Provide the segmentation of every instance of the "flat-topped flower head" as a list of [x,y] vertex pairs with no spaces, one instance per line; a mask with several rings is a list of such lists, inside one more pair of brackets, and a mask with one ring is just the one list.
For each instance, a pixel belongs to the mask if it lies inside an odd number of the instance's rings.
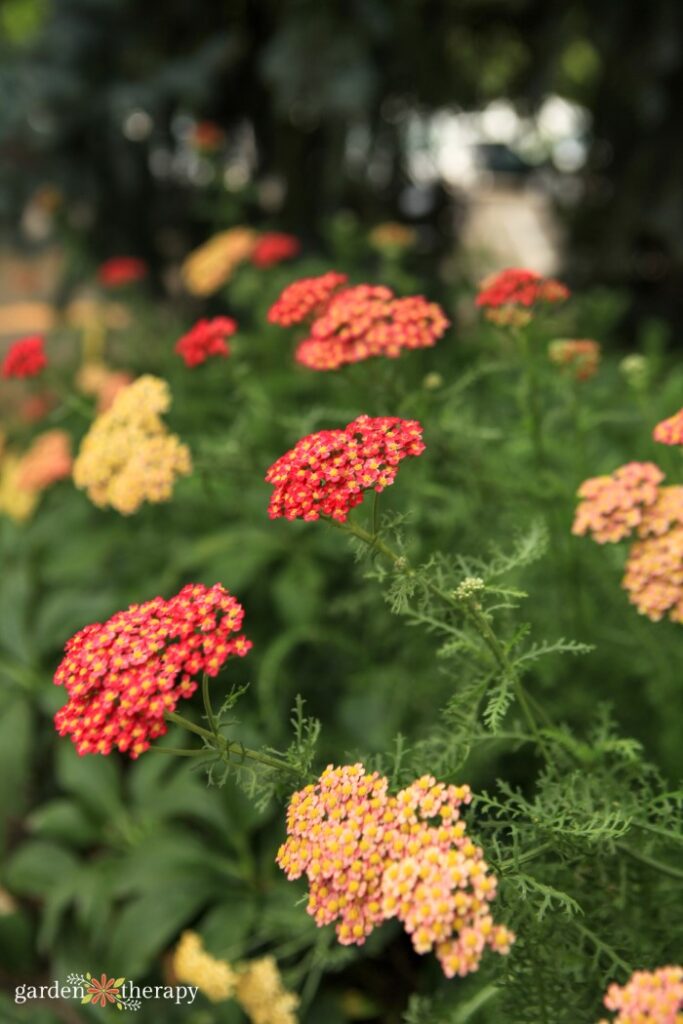
[[487,319],[501,326],[523,326],[530,321],[536,307],[565,301],[571,293],[565,285],[553,278],[546,278],[531,270],[519,268],[509,268],[486,278],[481,284],[476,300],[476,305],[483,310]]
[[403,350],[432,347],[450,325],[441,308],[420,296],[397,298],[389,288],[382,286],[358,285],[339,292],[331,298],[324,312],[311,325],[310,336],[299,344],[296,354],[297,361],[313,370],[334,370],[345,364],[356,363],[372,357],[381,356],[397,358]]
[[31,491],[42,491],[58,481],[70,476],[72,467],[71,440],[66,431],[59,429],[54,429],[38,435],[28,450],[22,455],[17,481],[19,488]]
[[98,280],[105,288],[118,288],[144,279],[147,275],[148,271],[146,263],[140,258],[128,256],[108,258],[98,269]]
[[197,687],[197,677],[204,673],[214,678],[230,656],[244,656],[252,645],[240,631],[244,614],[241,604],[221,585],[189,584],[169,600],[158,597],[118,613],[105,622],[88,625],[67,642],[64,657],[55,674],[54,683],[65,686],[70,699],[56,714],[55,724],[61,736],[70,736],[80,755],[93,753],[108,754],[115,748],[135,758],[167,731],[164,714],[175,710],[179,700],[191,697]]
[[269,322],[285,327],[301,323],[324,310],[332,294],[347,282],[347,275],[335,272],[329,272],[315,277],[303,278],[288,285],[270,309],[268,315]]
[[231,998],[234,994],[238,978],[237,973],[228,962],[212,956],[204,947],[201,937],[193,931],[184,931],[172,955],[171,962],[174,979],[178,982],[194,986],[211,1002],[221,1002]]
[[193,295],[204,297],[212,294],[229,281],[238,266],[248,259],[257,241],[257,234],[250,228],[238,226],[221,232],[213,236],[187,256],[181,267],[181,277],[188,292]]
[[237,323],[233,318],[223,316],[210,319],[201,319],[194,325],[192,329],[180,338],[175,345],[175,352],[181,356],[188,367],[194,367],[202,364],[212,357],[228,357],[230,350],[227,340],[237,331]]
[[267,232],[260,236],[256,242],[250,254],[251,261],[256,267],[267,268],[293,258],[298,255],[301,249],[301,244],[298,238],[290,234],[278,232]]
[[418,954],[435,951],[446,976],[464,975],[478,968],[485,947],[506,954],[515,937],[503,926],[494,924],[488,908],[496,893],[496,879],[489,872],[481,850],[469,838],[459,810],[472,799],[469,787],[447,786],[426,775],[392,797],[388,791],[388,780],[376,772],[367,776],[361,764],[336,768],[329,765],[316,784],[310,785],[292,796],[287,815],[288,838],[278,851],[277,862],[291,880],[306,875],[309,885],[308,912],[319,926],[335,923],[339,943],[362,945],[375,927],[394,916],[401,921]]
[[316,520],[322,515],[344,522],[352,508],[361,503],[366,490],[371,488],[379,492],[394,482],[401,460],[409,456],[419,456],[425,449],[419,422],[392,417],[371,417],[362,415],[342,429],[321,431],[303,438],[268,469],[266,481],[274,485],[269,507],[269,518]]
[[653,439],[657,442],[672,446],[683,445],[683,407],[675,414],[657,424],[653,432]]
[[167,501],[171,496],[177,478],[191,472],[192,464],[189,450],[176,435],[169,432],[161,416],[170,406],[170,391],[166,382],[150,375],[144,375],[117,393],[109,409],[98,416],[83,439],[73,469],[74,484],[79,488],[85,489],[91,501],[99,507],[112,507],[122,514],[133,514],[144,502],[157,503]]
[[587,339],[568,339],[554,341],[550,344],[548,352],[550,361],[559,366],[568,370],[578,380],[586,380],[595,375],[598,369],[600,361],[601,348],[598,342]]
[[580,487],[578,492],[580,499],[571,533],[578,535],[590,534],[597,543],[617,542],[633,533],[641,523],[646,509],[657,501],[659,484],[664,478],[664,473],[652,462],[631,462],[616,470],[612,474],[588,479]]
[[683,623],[683,525],[676,525],[661,534],[654,533],[644,539],[637,541],[631,546],[626,564],[622,586],[627,591],[630,602],[635,605],[639,612],[654,621],[659,621],[666,615],[674,622]]
[[617,1014],[610,1021],[602,1020],[598,1024],[679,1024],[683,1018],[683,966],[666,966],[653,971],[635,971],[624,987],[614,984],[610,986],[604,999],[605,1008]]
[[10,347],[6,354],[2,363],[2,377],[7,378],[25,378],[38,376],[47,365],[48,361],[44,349],[44,337],[40,335],[33,335],[15,341]]

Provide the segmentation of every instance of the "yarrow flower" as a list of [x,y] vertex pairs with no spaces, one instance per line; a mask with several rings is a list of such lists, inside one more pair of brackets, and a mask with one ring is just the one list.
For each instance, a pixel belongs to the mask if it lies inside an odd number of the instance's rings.
[[171,496],[176,478],[191,473],[192,465],[189,449],[174,434],[170,434],[160,415],[170,407],[170,392],[166,381],[146,374],[118,393],[109,409],[97,418],[84,438],[74,464],[73,477],[76,486],[85,490],[94,504],[100,507],[110,506],[123,514],[132,514],[146,501],[156,503],[168,500]]
[[577,380],[586,380],[595,375],[600,363],[601,348],[598,342],[587,339],[556,340],[549,345],[549,359],[555,364],[570,370]]
[[683,623],[683,486],[660,487],[656,502],[646,508],[637,530],[640,539],[633,544],[628,555],[622,585],[639,612],[654,621],[660,621],[666,613],[672,621]]
[[20,488],[31,491],[42,491],[59,481],[70,476],[72,467],[71,442],[69,435],[62,429],[54,429],[40,434],[21,458],[17,479],[17,483]]
[[413,246],[416,241],[416,233],[414,229],[402,223],[389,221],[377,225],[369,232],[368,239],[371,246],[379,251],[397,252]]
[[287,286],[269,311],[268,316],[269,322],[285,327],[301,323],[324,310],[332,294],[348,280],[347,275],[334,272],[329,272],[320,276],[300,279]]
[[653,433],[653,439],[657,442],[668,445],[683,445],[683,408],[670,417],[662,421],[655,426]]
[[107,288],[115,288],[120,287],[143,280],[147,275],[148,271],[146,264],[141,258],[125,256],[110,258],[100,265],[97,276],[100,283]]
[[185,931],[173,953],[171,963],[174,979],[178,982],[194,986],[213,1003],[229,999],[234,994],[237,980],[237,974],[228,963],[211,955],[205,950],[200,935],[191,931]]
[[298,255],[301,249],[301,245],[298,238],[290,234],[278,232],[266,232],[258,238],[250,254],[251,262],[257,267],[266,268],[293,258]]
[[44,349],[44,339],[42,335],[33,335],[16,341],[10,347],[4,358],[2,365],[2,377],[7,378],[22,378],[38,376],[47,365],[48,361]]
[[228,357],[230,350],[227,341],[237,330],[237,324],[235,320],[229,317],[217,317],[212,319],[202,319],[197,322],[192,329],[180,338],[175,346],[175,350],[183,359],[188,367],[194,367],[202,364],[212,357]]
[[17,523],[24,523],[32,517],[38,505],[40,498],[40,491],[28,489],[20,485],[22,466],[22,461],[20,456],[13,452],[5,452],[0,459],[0,513]]
[[213,294],[231,278],[237,266],[250,256],[258,236],[254,231],[246,227],[235,227],[214,235],[207,241],[188,255],[181,268],[181,275],[186,288],[193,295],[203,297]]
[[546,304],[552,304],[566,300],[570,294],[569,289],[562,283],[552,278],[546,278],[530,269],[510,268],[487,277],[481,284],[476,300],[476,305],[484,311],[487,319],[501,326],[523,326],[531,320],[534,308]]
[[114,370],[101,361],[87,361],[81,366],[76,374],[75,383],[78,390],[97,399],[97,412],[104,412],[111,407],[115,398],[121,390],[133,383],[134,378],[129,372],[121,370]]
[[306,875],[309,885],[308,912],[319,926],[335,923],[339,943],[362,945],[375,927],[395,916],[403,923],[417,953],[435,952],[447,977],[463,976],[477,969],[485,947],[506,954],[515,938],[508,929],[493,922],[488,908],[496,893],[496,878],[489,873],[482,851],[469,838],[459,812],[471,799],[469,786],[446,786],[425,775],[393,797],[388,792],[388,780],[376,772],[367,776],[361,764],[336,768],[329,765],[317,782],[292,795],[287,814],[287,839],[278,852],[277,862],[290,880]]
[[[604,999],[605,1008],[618,1014],[611,1020],[612,1024],[680,1024],[683,1007],[683,966],[666,966],[653,971],[635,971],[625,986],[611,984]],[[607,1020],[603,1019],[598,1024],[610,1024]]]
[[284,988],[275,958],[268,956],[232,966],[227,961],[214,957],[206,951],[199,935],[188,930],[182,936],[173,954],[171,962],[173,975],[176,981],[195,986],[212,1002],[220,1002],[234,997],[253,1024],[296,1024],[295,1012],[299,1003],[298,996]]
[[214,152],[221,146],[225,139],[225,133],[221,127],[217,123],[207,120],[203,120],[195,124],[189,136],[190,144],[199,150],[206,152]]
[[64,685],[69,695],[68,703],[56,713],[55,724],[60,736],[70,736],[79,754],[109,754],[114,748],[135,758],[167,731],[164,714],[175,710],[179,700],[191,697],[197,687],[196,677],[203,673],[214,678],[230,656],[244,656],[252,645],[240,631],[245,610],[222,585],[189,584],[168,601],[159,597],[117,613],[104,623],[89,624],[67,642],[64,657],[55,674],[55,685]]
[[296,360],[312,370],[331,370],[375,356],[398,357],[403,350],[433,346],[445,331],[449,323],[440,307],[419,296],[396,298],[392,290],[384,286],[360,285],[337,290],[344,281],[335,280],[341,275],[328,274],[318,278],[306,279],[289,286],[269,313],[269,320],[286,326],[314,317],[310,327],[310,336],[298,344]]
[[303,438],[269,468],[265,481],[274,485],[269,507],[269,518],[316,520],[323,514],[345,523],[350,510],[362,502],[364,491],[372,487],[378,493],[394,482],[400,461],[407,456],[419,456],[425,448],[422,438],[422,427],[418,422],[394,417],[371,417],[362,415],[342,429],[321,431]]
[[616,542],[630,535],[642,521],[645,510],[657,500],[659,483],[664,479],[664,473],[652,462],[630,462],[608,475],[587,479],[580,487],[578,493],[582,500],[578,506],[572,530],[573,535],[591,534],[597,543]]

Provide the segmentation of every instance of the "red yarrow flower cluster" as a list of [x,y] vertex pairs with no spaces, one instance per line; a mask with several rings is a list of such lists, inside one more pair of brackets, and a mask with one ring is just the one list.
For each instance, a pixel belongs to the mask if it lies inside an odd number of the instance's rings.
[[672,416],[662,421],[655,426],[653,433],[653,439],[657,442],[672,446],[683,445],[683,408]]
[[311,320],[310,335],[299,344],[296,354],[298,363],[315,370],[331,370],[375,356],[398,357],[404,349],[432,347],[450,325],[441,308],[420,296],[397,298],[389,287],[364,284],[350,287],[342,287],[346,282],[346,276],[330,273],[317,278],[304,279],[289,286],[271,309],[269,319],[284,326]]
[[585,480],[578,492],[581,501],[577,508],[572,533],[576,535],[591,534],[594,540],[601,544],[617,542],[630,535],[642,521],[645,509],[657,500],[659,483],[664,479],[664,474],[653,462],[631,462],[619,468],[611,474]]
[[367,776],[361,764],[336,768],[329,765],[316,784],[308,786],[293,795],[287,813],[287,839],[278,852],[277,862],[291,880],[306,875],[309,885],[308,912],[319,926],[335,923],[339,943],[362,945],[375,927],[395,916],[402,922],[418,954],[434,950],[447,977],[463,976],[477,969],[486,946],[506,954],[515,938],[506,927],[494,924],[488,908],[496,893],[496,879],[489,872],[481,849],[470,840],[459,811],[472,800],[469,787],[446,786],[425,775],[393,797],[388,792],[388,780],[376,772]]
[[107,288],[115,288],[139,281],[145,278],[148,272],[146,262],[136,257],[113,257],[101,264],[98,270],[98,281]]
[[44,349],[44,339],[42,335],[33,335],[16,341],[10,347],[2,363],[2,377],[7,378],[24,378],[38,376],[47,365],[48,361]]
[[250,255],[251,262],[258,267],[266,268],[296,257],[302,248],[299,239],[290,234],[278,232],[266,232],[258,238]]
[[108,754],[115,748],[136,758],[149,747],[150,741],[166,733],[165,713],[174,711],[180,699],[189,698],[197,688],[196,676],[205,673],[214,678],[230,655],[244,656],[252,645],[239,631],[245,614],[241,605],[222,585],[189,584],[169,600],[158,597],[118,613],[104,623],[88,625],[67,642],[65,655],[54,676],[54,683],[65,686],[70,698],[54,717],[59,735],[70,736],[80,755],[93,753]]
[[274,485],[269,507],[269,518],[316,520],[323,514],[344,523],[352,508],[361,503],[365,490],[372,488],[379,493],[394,482],[401,460],[409,456],[418,456],[426,449],[422,439],[422,427],[418,422],[394,417],[372,417],[362,415],[342,429],[321,431],[303,438],[268,469],[266,481]]
[[324,310],[332,294],[349,279],[345,274],[329,272],[323,275],[298,280],[286,287],[278,299],[270,309],[268,315],[269,322],[285,327],[301,323]]
[[[680,1014],[683,1009],[683,966],[666,966],[653,971],[635,971],[625,986],[610,985],[604,1000],[604,1004],[608,1010],[617,1012],[617,1016],[612,1019],[611,1024],[676,1024],[681,1020]],[[610,1024],[607,1020],[602,1020],[598,1024]]]
[[227,357],[230,351],[227,339],[235,333],[238,325],[235,320],[229,317],[217,317],[212,319],[201,319],[194,325],[192,329],[180,338],[175,345],[175,350],[183,359],[188,367],[195,367],[202,364],[212,357]]
[[534,307],[545,304],[552,304],[566,300],[570,294],[569,289],[562,283],[552,278],[545,278],[532,270],[517,268],[509,268],[486,278],[481,284],[476,300],[476,305],[484,310],[488,319],[500,325],[509,325],[522,326],[530,321]]

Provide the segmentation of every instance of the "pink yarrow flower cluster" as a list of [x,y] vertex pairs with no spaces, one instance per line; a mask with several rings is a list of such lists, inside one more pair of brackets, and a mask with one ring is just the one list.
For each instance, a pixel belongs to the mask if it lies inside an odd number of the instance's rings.
[[309,336],[300,343],[296,352],[296,360],[310,369],[331,370],[375,356],[398,357],[404,349],[432,347],[450,325],[441,308],[421,296],[397,297],[388,287],[363,284],[347,288],[345,275],[326,274],[319,278],[308,279],[290,285],[270,311],[269,320],[287,326],[310,319]]
[[362,502],[364,493],[369,487],[379,492],[394,482],[401,460],[409,456],[419,456],[425,449],[419,422],[392,417],[371,417],[363,414],[342,429],[321,431],[303,438],[271,466],[266,475],[266,482],[275,485],[269,507],[269,518],[316,520],[323,514],[344,523],[351,509]]
[[489,907],[496,893],[496,878],[489,872],[481,850],[468,837],[460,809],[471,801],[469,786],[447,786],[426,775],[394,796],[388,794],[388,780],[376,772],[367,776],[361,764],[336,768],[329,765],[316,784],[308,786],[293,795],[287,812],[287,840],[278,851],[277,862],[291,880],[306,875],[309,885],[308,912],[319,926],[335,923],[339,943],[362,945],[374,928],[394,916],[401,921],[418,954],[434,951],[447,977],[462,976],[478,969],[485,948],[507,954],[515,936],[504,926],[493,923]]
[[616,1012],[616,1016],[610,1022],[603,1018],[598,1024],[680,1024],[683,1007],[683,966],[666,966],[653,971],[635,971],[626,985],[620,986],[614,984],[610,986],[604,999],[604,1004],[608,1010]]
[[195,367],[202,364],[212,357],[228,357],[230,350],[227,340],[237,331],[237,322],[229,317],[217,317],[212,319],[201,319],[192,328],[176,342],[175,349],[176,353],[181,356],[188,367]]
[[189,584],[168,601],[159,597],[117,613],[106,622],[88,625],[67,642],[65,655],[54,676],[54,683],[65,686],[70,699],[55,715],[55,724],[60,736],[70,735],[80,755],[92,753],[108,754],[115,748],[135,758],[150,747],[150,741],[166,733],[165,713],[174,711],[180,699],[191,697],[197,687],[196,677],[203,673],[215,677],[229,656],[245,656],[252,644],[240,631],[244,613],[242,606],[222,585]]

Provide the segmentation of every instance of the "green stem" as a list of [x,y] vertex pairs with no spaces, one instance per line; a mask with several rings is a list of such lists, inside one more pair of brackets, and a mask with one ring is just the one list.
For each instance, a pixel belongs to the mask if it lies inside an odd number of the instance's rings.
[[534,859],[551,848],[550,842],[545,842],[516,858],[501,862],[497,866],[497,870],[503,872],[508,868],[512,868],[516,867],[520,864]]
[[[493,656],[503,674],[512,681],[516,697],[528,726],[538,745],[548,760],[548,751],[541,735],[525,689],[504,647],[500,642],[487,619],[475,601],[464,602],[442,590],[428,579],[426,586],[437,597],[467,617],[472,623]],[[409,569],[405,558],[389,547],[377,534],[373,535],[357,524],[349,521],[343,524],[330,520],[337,527],[355,536],[367,544],[369,548],[378,550],[396,566],[400,565],[405,570]]]
[[219,734],[215,734],[174,712],[167,712],[165,716],[167,720],[172,722],[203,738],[227,760],[231,754],[258,762],[272,768],[297,773],[297,769],[283,760],[277,759],[271,756],[244,746],[240,743],[228,741]]
[[187,757],[198,757],[206,755],[206,748],[200,748],[188,749],[165,746],[152,745],[149,749],[157,753],[171,754],[176,756]]
[[206,672],[202,675],[202,696],[206,717],[215,740],[218,741],[218,732],[216,723],[211,704],[209,690],[209,678]]
[[622,843],[616,843],[617,848],[621,850],[635,860],[661,873],[679,880],[683,879],[683,871],[672,866],[661,862],[644,854],[639,853]]

